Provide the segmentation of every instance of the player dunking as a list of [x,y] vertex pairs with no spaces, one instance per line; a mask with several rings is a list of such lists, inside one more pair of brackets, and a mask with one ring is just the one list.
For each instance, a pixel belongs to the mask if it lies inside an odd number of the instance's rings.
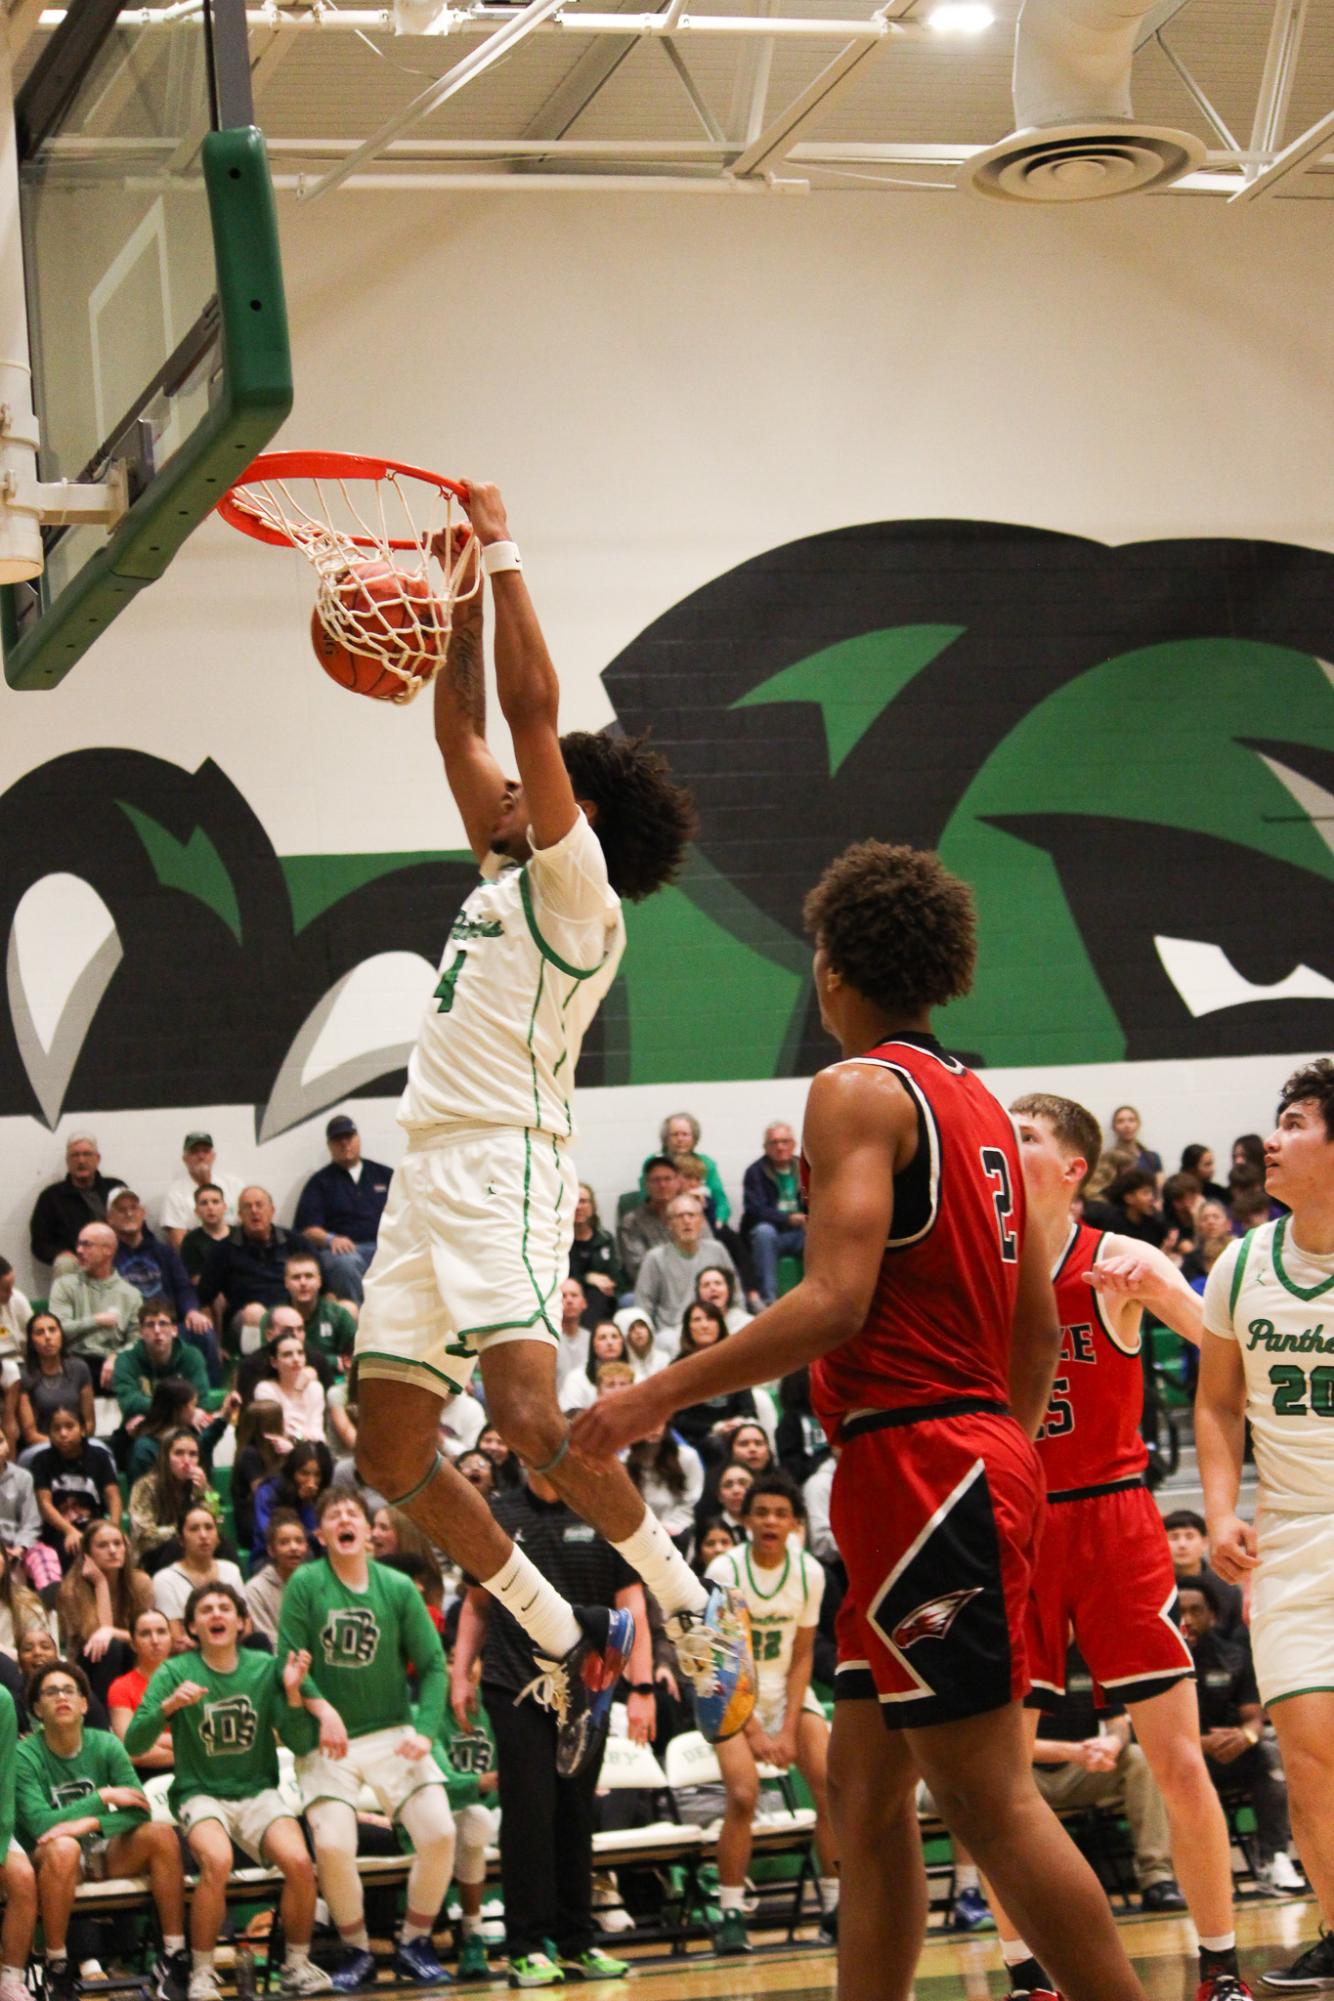
[[[1069,1098],[1035,1093],[1014,1101],[1031,1228],[1050,1265],[1062,1332],[1061,1357],[1049,1407],[1036,1441],[1047,1488],[1048,1507],[1028,1609],[1026,1646],[1033,1689],[1027,1718],[1032,1745],[1040,1709],[1062,1694],[1071,1631],[1099,1687],[1124,1705],[1167,1805],[1175,1863],[1200,1940],[1200,2001],[1239,2001],[1250,1992],[1239,1979],[1233,1915],[1230,1841],[1221,1805],[1203,1760],[1190,1652],[1171,1617],[1176,1595],[1172,1560],[1161,1516],[1143,1482],[1147,1453],[1139,1428],[1143,1399],[1141,1313],[1145,1307],[1197,1347],[1202,1337],[1202,1303],[1162,1251],[1070,1219],[1070,1206],[1098,1162],[1102,1134],[1092,1114]],[[1053,1984],[999,1908],[997,1914],[1013,1997],[1051,1994]]]
[[839,1450],[831,1521],[850,1577],[840,1621],[840,1676],[829,1778],[842,1877],[838,1955],[843,2001],[895,2001],[910,1994],[925,1927],[926,1888],[914,1801],[919,1768],[946,1822],[990,1876],[1073,2001],[1127,2001],[1140,1995],[1101,1887],[1035,1789],[1019,1703],[1028,1688],[1021,1623],[1043,1503],[1040,1471],[1030,1439],[1046,1411],[1060,1335],[1040,1236],[1025,1232],[1025,1199],[1014,1127],[994,1097],[933,1038],[929,1010],[967,991],[976,954],[972,894],[931,855],[866,841],[834,861],[806,903],[821,1016],[844,1055],[811,1084],[803,1136],[809,1196],[804,1280],[742,1332],[583,1413],[574,1429],[575,1449],[600,1458],[663,1421],[676,1406],[812,1366],[812,1401]]
[[[1334,1360],[1334,1061],[1323,1058],[1296,1071],[1283,1087],[1276,1129],[1265,1142],[1265,1188],[1292,1212],[1250,1232],[1217,1260],[1206,1285],[1196,1432],[1213,1567],[1231,1583],[1252,1582],[1251,1625],[1259,1696],[1273,1718],[1287,1775],[1293,1830],[1327,1930],[1291,1964],[1265,1973],[1265,1986],[1298,1991],[1334,1987]],[[1237,1515],[1245,1421],[1250,1422],[1260,1483],[1258,1515],[1253,1528]]]
[[566,1150],[574,1128],[570,1100],[581,1041],[615,975],[626,939],[620,904],[658,891],[678,872],[695,821],[691,801],[641,741],[557,730],[559,689],[496,487],[474,484],[467,509],[495,599],[495,678],[521,776],[507,780],[486,744],[480,590],[459,614],[435,689],[436,741],[483,878],[454,920],[438,983],[412,1055],[399,1115],[409,1147],[391,1185],[356,1338],[361,1475],[407,1513],[505,1605],[535,1643],[560,1720],[560,1765],[570,1771],[589,1753],[633,1634],[627,1611],[573,1611],[501,1528],[485,1502],[436,1449],[440,1405],[480,1360],[489,1415],[513,1448],[621,1553],[660,1600],[705,1733],[720,1738],[741,1729],[754,1702],[753,1673],[743,1615],[721,1588],[701,1585],[621,1467],[595,1471],[567,1454],[567,1428],[556,1399],[558,1288],[567,1271],[578,1182]]

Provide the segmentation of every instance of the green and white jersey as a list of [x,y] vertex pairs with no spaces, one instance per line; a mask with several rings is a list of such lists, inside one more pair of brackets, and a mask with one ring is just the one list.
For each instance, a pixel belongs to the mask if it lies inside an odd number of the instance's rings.
[[340,1582],[327,1558],[301,1567],[287,1583],[280,1612],[277,1658],[285,1660],[289,1651],[310,1651],[313,1676],[320,1693],[338,1713],[352,1738],[413,1722],[412,1694],[406,1670],[411,1665],[416,1677],[417,1729],[434,1740],[439,1732],[445,1704],[446,1677],[442,1643],[417,1589],[406,1576],[370,1560],[366,1593],[357,1593]]
[[[319,1734],[314,1719],[304,1710],[288,1706],[279,1661],[273,1656],[240,1648],[236,1668],[228,1674],[212,1669],[198,1651],[174,1656],[157,1668],[126,1732],[125,1745],[130,1758],[150,1749],[164,1727],[170,1727],[176,1768],[168,1798],[177,1815],[183,1803],[198,1794],[220,1799],[245,1799],[279,1785],[275,1730],[295,1754],[313,1749]],[[185,1681],[194,1681],[208,1690],[206,1697],[164,1718],[161,1705]],[[321,1692],[309,1676],[302,1692],[314,1696]]]
[[1334,1258],[1308,1255],[1294,1241],[1290,1217],[1260,1227],[1224,1251],[1210,1272],[1204,1296],[1204,1323],[1208,1333],[1240,1343],[1263,1508],[1280,1514],[1334,1514]]
[[626,938],[619,899],[609,886],[602,848],[582,811],[570,831],[552,847],[537,851],[523,868],[489,856],[482,866],[483,880],[455,917],[436,987],[408,1065],[408,1083],[398,1111],[398,1122],[411,1133],[462,1123],[533,1128],[566,1139],[574,1131],[570,1101],[582,1040],[616,973]]
[[112,1733],[84,1727],[78,1750],[69,1758],[58,1756],[48,1745],[40,1727],[19,1741],[16,1756],[15,1783],[17,1831],[21,1842],[30,1851],[42,1834],[63,1822],[91,1816],[99,1820],[101,1833],[108,1838],[131,1831],[150,1818],[146,1798],[142,1808],[108,1808],[97,1795],[107,1787],[126,1787],[142,1794],[144,1786],[120,1740]]
[[818,1561],[789,1541],[782,1565],[772,1570],[755,1567],[750,1544],[742,1544],[716,1558],[708,1567],[707,1578],[737,1590],[749,1609],[759,1689],[764,1700],[773,1700],[785,1690],[797,1632],[817,1625],[825,1586],[824,1572]]

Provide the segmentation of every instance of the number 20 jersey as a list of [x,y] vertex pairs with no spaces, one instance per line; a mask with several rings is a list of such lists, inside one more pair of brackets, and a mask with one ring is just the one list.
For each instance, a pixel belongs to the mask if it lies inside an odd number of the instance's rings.
[[930,1036],[904,1033],[847,1062],[894,1074],[916,1107],[918,1141],[915,1159],[895,1179],[893,1219],[870,1309],[861,1332],[817,1361],[811,1372],[812,1405],[832,1440],[843,1421],[857,1412],[930,1406],[965,1397],[1007,1404],[1011,1333],[1025,1220],[1025,1193],[1014,1126],[1008,1113],[979,1079]]

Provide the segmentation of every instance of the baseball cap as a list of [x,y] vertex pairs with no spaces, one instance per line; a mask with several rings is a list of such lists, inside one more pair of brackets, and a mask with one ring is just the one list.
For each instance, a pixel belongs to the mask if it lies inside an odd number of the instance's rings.
[[358,1129],[354,1121],[346,1114],[333,1117],[326,1126],[326,1139],[331,1140],[355,1135]]
[[211,1135],[202,1131],[194,1131],[186,1134],[183,1144],[183,1151],[188,1152],[198,1149],[206,1148],[211,1150],[215,1144]]

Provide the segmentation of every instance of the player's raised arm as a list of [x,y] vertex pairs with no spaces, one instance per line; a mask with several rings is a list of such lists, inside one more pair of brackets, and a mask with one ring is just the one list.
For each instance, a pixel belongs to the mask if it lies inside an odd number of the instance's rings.
[[[554,847],[574,826],[578,809],[561,750],[558,725],[559,685],[522,572],[517,568],[498,568],[491,573],[495,618],[495,660],[498,698],[512,737],[535,847]],[[495,486],[472,483],[467,511],[483,549],[500,544],[513,545],[501,495]]]
[[[463,818],[470,845],[479,862],[489,853],[492,834],[505,793],[506,780],[486,741],[483,591],[480,586],[470,596],[457,602],[445,661],[433,683],[434,727],[449,786]],[[455,529],[455,545],[450,551],[438,550],[442,562],[456,561],[463,551],[458,544],[470,534],[467,529]]]
[[1134,1308],[1146,1308],[1165,1325],[1198,1348],[1203,1340],[1203,1301],[1166,1254],[1155,1247],[1115,1234],[1105,1240],[1108,1253],[1083,1277],[1116,1309],[1119,1302],[1127,1302]]
[[894,1173],[916,1138],[916,1110],[902,1086],[890,1072],[836,1065],[813,1082],[803,1123],[804,1148],[812,1177],[803,1278],[788,1294],[729,1339],[593,1406],[576,1419],[572,1434],[575,1449],[590,1459],[603,1458],[641,1437],[680,1408],[711,1397],[777,1379],[817,1359],[861,1331],[871,1305],[893,1216]]

